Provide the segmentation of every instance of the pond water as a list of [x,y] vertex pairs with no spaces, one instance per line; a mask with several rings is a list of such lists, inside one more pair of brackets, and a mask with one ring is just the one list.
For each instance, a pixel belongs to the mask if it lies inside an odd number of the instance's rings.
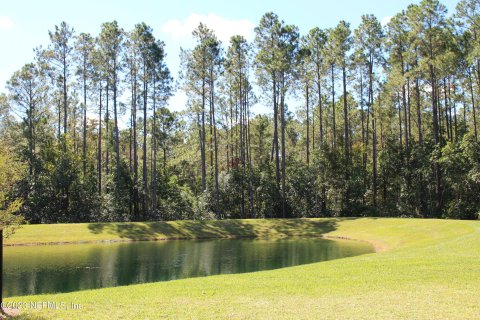
[[20,246],[4,248],[4,295],[8,297],[34,294],[64,292],[149,282],[174,280],[184,278],[223,274],[240,273],[280,268],[353,256],[373,252],[373,247],[368,244],[354,241],[320,239],[316,238],[289,238],[291,239],[269,240],[237,239],[233,240],[204,240],[200,241],[186,240],[109,243],[56,245],[44,246]]

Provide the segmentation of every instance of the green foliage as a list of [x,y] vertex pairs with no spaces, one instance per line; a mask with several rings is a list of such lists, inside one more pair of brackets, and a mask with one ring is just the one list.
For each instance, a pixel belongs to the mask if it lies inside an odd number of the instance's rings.
[[22,211],[27,221],[32,223],[93,221],[98,220],[100,209],[95,179],[91,176],[84,179],[81,174],[81,159],[71,151],[64,152],[64,143],[67,150],[71,150],[71,139],[67,137],[57,144],[52,140],[46,142],[42,147],[35,160],[35,169],[33,174],[25,174],[20,180],[16,188],[16,195],[24,199]]
[[3,237],[7,238],[15,232],[15,231],[24,220],[24,219],[18,212],[22,204],[22,200],[12,196],[13,189],[22,172],[23,166],[13,157],[12,152],[3,146],[0,146],[0,227],[3,231]]
[[209,215],[200,208],[201,204],[197,203],[200,201],[192,192],[188,186],[183,186],[180,184],[176,175],[170,172],[166,172],[167,175],[161,175],[158,179],[158,202],[159,200],[158,208],[158,212],[150,218],[152,221],[161,220],[165,220],[169,221],[173,220],[190,219],[197,219],[201,220],[206,219]]
[[[204,196],[203,200],[207,201],[208,212],[220,212],[222,218],[236,219],[245,218],[269,218],[274,217],[278,214],[280,194],[275,184],[274,168],[270,164],[266,164],[254,169],[252,172],[244,171],[240,166],[232,168],[228,173],[221,173],[219,180],[219,187],[220,195],[218,203],[214,197],[213,190],[208,189]],[[252,184],[251,188],[252,194],[248,193],[250,180]],[[242,214],[242,203],[244,209]],[[249,201],[253,198],[253,203]]]
[[[116,165],[117,170],[114,170],[112,174],[108,176],[106,187],[108,191],[103,202],[103,207],[101,211],[101,217],[98,221],[130,221],[140,217],[134,217],[131,213],[133,183],[129,171],[128,164],[125,160],[121,159],[121,163]],[[147,219],[144,215],[141,219]],[[143,194],[142,196],[147,196]]]
[[445,217],[451,218],[470,219],[478,219],[480,216],[480,209],[477,204],[480,203],[480,145],[476,143],[471,135],[467,135],[459,144],[449,143],[442,149],[442,155],[439,161],[441,165],[443,172],[445,184]]
[[287,175],[287,202],[291,212],[291,216],[296,217],[316,217],[321,216],[321,188],[318,187],[317,182],[317,172],[304,163],[295,161],[294,159],[289,159]]
[[[363,15],[357,30],[351,30],[349,22],[341,21],[332,29],[314,28],[302,37],[296,26],[286,24],[276,13],[268,12],[261,17],[252,44],[240,36],[233,36],[227,48],[203,22],[191,33],[196,41],[195,48],[181,51],[180,86],[187,96],[186,111],[173,113],[165,106],[174,89],[165,60],[165,44],[154,36],[153,28],[144,23],[136,24],[133,30],[125,32],[116,21],[104,23],[97,37],[84,33],[77,34],[65,21],[49,33],[51,42],[47,49],[38,48],[36,59],[13,74],[7,85],[8,95],[0,94],[0,138],[14,158],[21,162],[19,173],[4,193],[2,207],[10,213],[18,209],[30,223],[199,219],[349,216],[403,216],[477,219],[480,211],[478,125],[478,89],[480,85],[480,64],[478,40],[480,7],[477,0],[461,0],[452,19],[447,18],[446,8],[438,0],[425,0],[395,15],[385,28],[374,15]],[[254,114],[259,103],[270,110],[265,115]]]

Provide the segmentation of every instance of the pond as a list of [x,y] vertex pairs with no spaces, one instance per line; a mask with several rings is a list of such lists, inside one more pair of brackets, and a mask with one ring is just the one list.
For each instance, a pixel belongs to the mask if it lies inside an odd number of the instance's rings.
[[373,252],[373,247],[365,243],[342,240],[331,240],[315,238],[292,238],[276,240],[236,239],[232,240],[187,240],[78,244],[4,247],[4,295],[8,297],[34,294],[68,292],[80,290],[186,278],[222,274],[241,273],[280,268],[353,256]]

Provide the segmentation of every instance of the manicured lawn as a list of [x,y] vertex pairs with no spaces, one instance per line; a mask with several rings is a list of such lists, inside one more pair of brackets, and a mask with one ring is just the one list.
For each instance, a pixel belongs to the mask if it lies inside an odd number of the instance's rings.
[[207,319],[217,318],[242,319],[260,318],[267,319],[390,319],[394,318],[415,319],[479,319],[480,312],[480,221],[472,221],[362,218],[352,219],[247,220],[240,221],[155,223],[91,225],[87,224],[28,226],[18,232],[10,241],[21,243],[69,241],[91,241],[127,239],[250,236],[266,237],[300,235],[321,235],[352,238],[371,242],[378,248],[378,253],[282,269],[243,274],[215,276],[76,292],[63,294],[10,298],[5,301],[53,301],[65,303],[68,307],[72,303],[83,305],[81,310],[23,310],[24,319],[176,319],[180,318]]
[[162,222],[104,223],[51,224],[39,225],[26,225],[16,231],[14,235],[5,241],[6,245],[42,244],[108,241],[153,240],[170,239],[226,238],[241,237],[258,237],[262,238],[271,237],[302,236],[317,236],[334,230],[337,222],[333,220],[307,219],[280,220],[275,219],[269,220],[233,220],[211,221],[184,221]]

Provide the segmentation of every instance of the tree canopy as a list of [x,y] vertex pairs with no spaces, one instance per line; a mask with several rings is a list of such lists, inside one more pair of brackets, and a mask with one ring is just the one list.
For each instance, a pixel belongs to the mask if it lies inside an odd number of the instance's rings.
[[[13,213],[18,211],[29,223],[283,217],[369,216],[403,216],[478,219],[480,211],[480,148],[478,142],[478,109],[480,93],[479,1],[461,0],[451,16],[438,0],[425,0],[407,7],[383,27],[375,15],[363,15],[356,29],[344,20],[328,29],[314,28],[304,35],[271,11],[260,18],[252,43],[237,34],[228,43],[222,43],[207,24],[201,23],[192,32],[196,47],[182,50],[180,72],[175,84],[165,61],[167,49],[150,26],[142,22],[127,32],[116,21],[103,23],[99,35],[78,33],[64,21],[50,31],[50,44],[45,48],[37,47],[35,59],[13,74],[1,99],[0,126],[0,209],[6,225],[20,222]],[[188,98],[184,111],[175,112],[167,108],[168,100],[177,87]],[[258,104],[268,108],[268,114],[255,114]]]

